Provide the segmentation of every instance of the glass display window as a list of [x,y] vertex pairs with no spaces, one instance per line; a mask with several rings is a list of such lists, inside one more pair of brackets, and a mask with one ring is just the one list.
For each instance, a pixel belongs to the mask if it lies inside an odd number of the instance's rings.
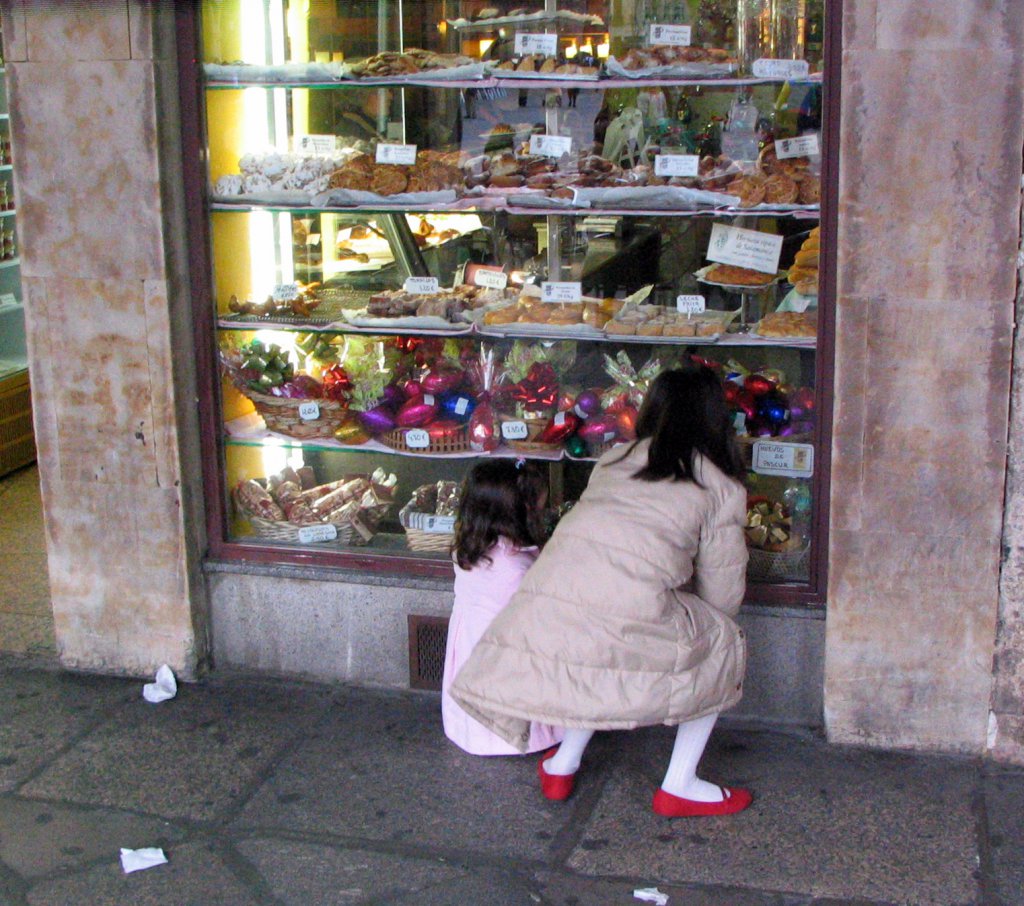
[[205,409],[212,486],[222,504],[210,527],[217,555],[447,575],[459,483],[479,456],[527,457],[546,464],[552,523],[577,499],[597,458],[632,439],[645,389],[660,370],[700,362],[721,377],[747,472],[751,598],[768,602],[815,603],[823,593],[831,381],[830,182],[835,157],[823,3],[776,0],[616,0],[612,2],[303,2],[241,0],[199,4],[193,24],[200,62],[188,71],[201,105],[194,138],[209,255],[200,256],[211,317],[196,327],[211,371]]

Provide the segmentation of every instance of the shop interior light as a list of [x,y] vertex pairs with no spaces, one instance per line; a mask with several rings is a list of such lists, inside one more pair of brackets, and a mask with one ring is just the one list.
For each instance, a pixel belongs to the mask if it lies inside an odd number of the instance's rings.
[[494,43],[494,39],[480,39],[480,45],[479,54],[482,58],[484,56]]
[[608,57],[610,52],[610,43],[606,41],[597,45],[597,56],[603,59]]
[[575,41],[573,41],[565,48],[564,55],[566,59],[571,59],[577,56],[578,50]]
[[588,42],[582,45],[579,50],[581,54],[588,56],[594,56],[594,49],[591,43],[588,38]]

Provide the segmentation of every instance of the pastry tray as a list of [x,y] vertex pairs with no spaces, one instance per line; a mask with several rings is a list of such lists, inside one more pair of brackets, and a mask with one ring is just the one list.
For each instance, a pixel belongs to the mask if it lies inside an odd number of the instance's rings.
[[785,278],[785,272],[779,272],[773,278],[766,274],[766,282],[754,285],[740,284],[730,284],[722,283],[706,279],[706,274],[716,265],[709,265],[700,269],[694,273],[694,277],[700,282],[705,284],[719,287],[730,291],[742,293],[755,292],[761,291],[779,282],[780,280]]

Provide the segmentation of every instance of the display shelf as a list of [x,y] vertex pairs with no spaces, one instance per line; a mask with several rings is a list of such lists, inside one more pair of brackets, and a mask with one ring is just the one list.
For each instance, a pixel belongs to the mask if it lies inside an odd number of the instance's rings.
[[17,210],[12,208],[13,209],[0,210],[0,217],[7,217],[14,216]]
[[13,165],[9,164],[0,165],[0,172],[8,172],[13,171]]
[[4,269],[19,266],[20,264],[20,258],[16,257],[16,258],[5,260],[0,260],[0,269]]

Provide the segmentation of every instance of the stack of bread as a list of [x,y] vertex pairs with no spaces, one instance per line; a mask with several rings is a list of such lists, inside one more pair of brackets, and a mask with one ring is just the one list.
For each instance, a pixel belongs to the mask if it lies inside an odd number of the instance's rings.
[[820,226],[812,229],[796,254],[793,264],[788,272],[788,280],[801,295],[818,295],[820,237]]

